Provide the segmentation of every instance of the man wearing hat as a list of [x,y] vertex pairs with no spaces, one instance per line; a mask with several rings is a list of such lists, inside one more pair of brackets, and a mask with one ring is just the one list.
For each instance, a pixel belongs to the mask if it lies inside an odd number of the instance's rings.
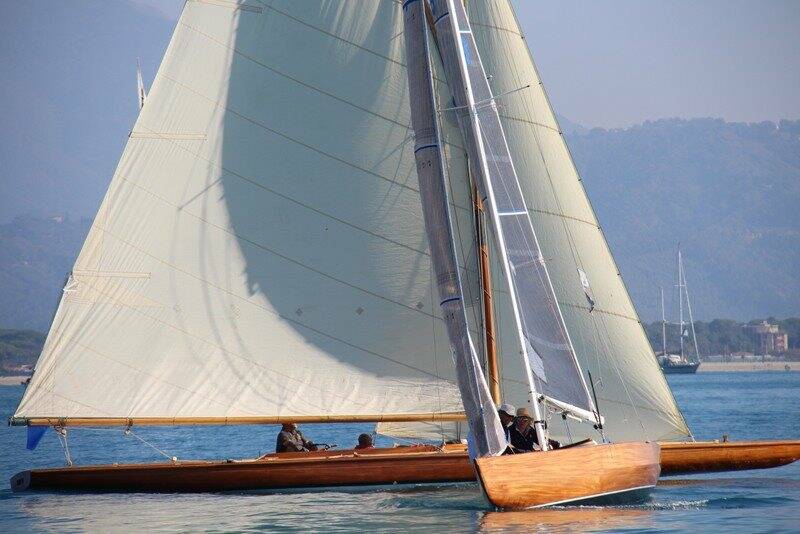
[[[520,452],[527,452],[540,449],[537,436],[529,410],[525,407],[521,407],[516,410],[516,415],[511,426],[508,431],[510,435],[510,443],[513,449]],[[552,439],[548,439],[548,444],[551,449],[559,448],[561,444]]]

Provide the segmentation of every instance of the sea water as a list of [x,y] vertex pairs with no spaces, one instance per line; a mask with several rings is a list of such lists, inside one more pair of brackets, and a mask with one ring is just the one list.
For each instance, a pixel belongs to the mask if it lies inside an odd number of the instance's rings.
[[[446,532],[483,531],[548,532],[552,531],[703,532],[800,532],[800,463],[773,469],[664,479],[645,502],[626,506],[588,507],[568,506],[521,512],[491,512],[475,484],[385,488],[356,491],[320,490],[309,492],[188,494],[147,494],[11,493],[7,481],[17,471],[36,466],[63,466],[64,453],[55,433],[49,430],[35,451],[25,450],[25,428],[1,426],[0,431],[1,482],[0,497],[0,532],[65,531],[237,532],[242,531],[417,531]],[[697,439],[718,439],[726,433],[731,440],[800,438],[800,372],[743,372],[669,376],[669,383]],[[246,458],[273,450],[278,427],[243,427],[142,428],[127,436],[119,429],[78,429],[70,431],[69,447],[77,464],[165,460],[161,453],[183,459],[204,458]],[[313,440],[352,447],[358,434],[371,431],[370,425],[303,425],[304,433]],[[4,386],[0,388],[0,415],[10,417],[23,391],[23,386]],[[391,440],[379,438],[378,445],[389,445]]]

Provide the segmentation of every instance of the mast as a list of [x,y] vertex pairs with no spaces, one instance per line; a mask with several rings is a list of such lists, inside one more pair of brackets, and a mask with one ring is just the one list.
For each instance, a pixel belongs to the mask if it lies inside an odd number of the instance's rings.
[[685,271],[683,267],[682,260],[681,256],[681,270],[683,274],[683,283],[684,289],[686,296],[686,301],[690,324],[692,332],[693,343],[695,350],[695,357],[697,362],[700,362],[699,350],[698,346],[697,339],[691,306],[688,291],[688,286],[686,282]]
[[682,263],[680,245],[679,245],[677,254],[678,272],[678,281],[677,285],[679,294],[679,328],[680,350],[680,355],[682,361],[684,358],[684,327],[683,304],[683,286]]
[[664,301],[664,292],[663,287],[661,289],[660,287],[661,299],[662,323],[662,357],[666,358],[667,354],[666,343],[666,321]]
[[488,247],[485,237],[484,224],[484,212],[483,201],[480,197],[477,188],[473,188],[476,223],[476,231],[480,257],[479,265],[481,280],[483,309],[484,313],[484,328],[487,363],[488,382],[493,402],[498,405],[501,401],[501,393],[494,324],[494,311],[492,297],[492,289]]

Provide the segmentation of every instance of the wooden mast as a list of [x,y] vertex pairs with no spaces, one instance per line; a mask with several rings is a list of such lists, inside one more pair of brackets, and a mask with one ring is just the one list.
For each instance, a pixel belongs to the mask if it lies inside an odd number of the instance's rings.
[[480,255],[479,266],[481,278],[482,296],[484,319],[485,341],[487,360],[487,367],[488,383],[493,402],[498,405],[501,401],[501,396],[494,325],[494,316],[488,246],[486,242],[483,221],[484,211],[483,202],[478,192],[477,188],[473,188],[478,246]]

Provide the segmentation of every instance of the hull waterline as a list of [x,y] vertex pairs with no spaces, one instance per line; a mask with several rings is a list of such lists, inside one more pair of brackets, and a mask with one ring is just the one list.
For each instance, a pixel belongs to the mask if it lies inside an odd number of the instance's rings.
[[[316,487],[358,486],[409,483],[471,482],[476,480],[474,469],[463,446],[447,446],[441,451],[433,447],[402,447],[365,452],[349,451],[271,455],[262,460],[224,461],[105,465],[23,471],[12,478],[11,486],[14,491],[39,490],[191,492],[237,490],[298,489]],[[662,476],[769,468],[785,465],[800,459],[800,441],[748,441],[744,442],[689,442],[661,443],[660,463]],[[323,483],[314,475],[322,466],[333,466],[332,472],[325,468],[327,475]],[[368,462],[361,459],[370,457],[380,458],[380,461]]]
[[400,447],[391,449],[374,449],[366,451],[347,450],[334,452],[296,453],[272,454],[261,459],[232,461],[199,461],[171,463],[101,465],[24,471],[11,478],[12,491],[41,490],[174,492],[205,492],[245,490],[295,489],[323,487],[384,485],[411,483],[443,483],[475,480],[472,467],[460,447],[454,451],[429,447]]

